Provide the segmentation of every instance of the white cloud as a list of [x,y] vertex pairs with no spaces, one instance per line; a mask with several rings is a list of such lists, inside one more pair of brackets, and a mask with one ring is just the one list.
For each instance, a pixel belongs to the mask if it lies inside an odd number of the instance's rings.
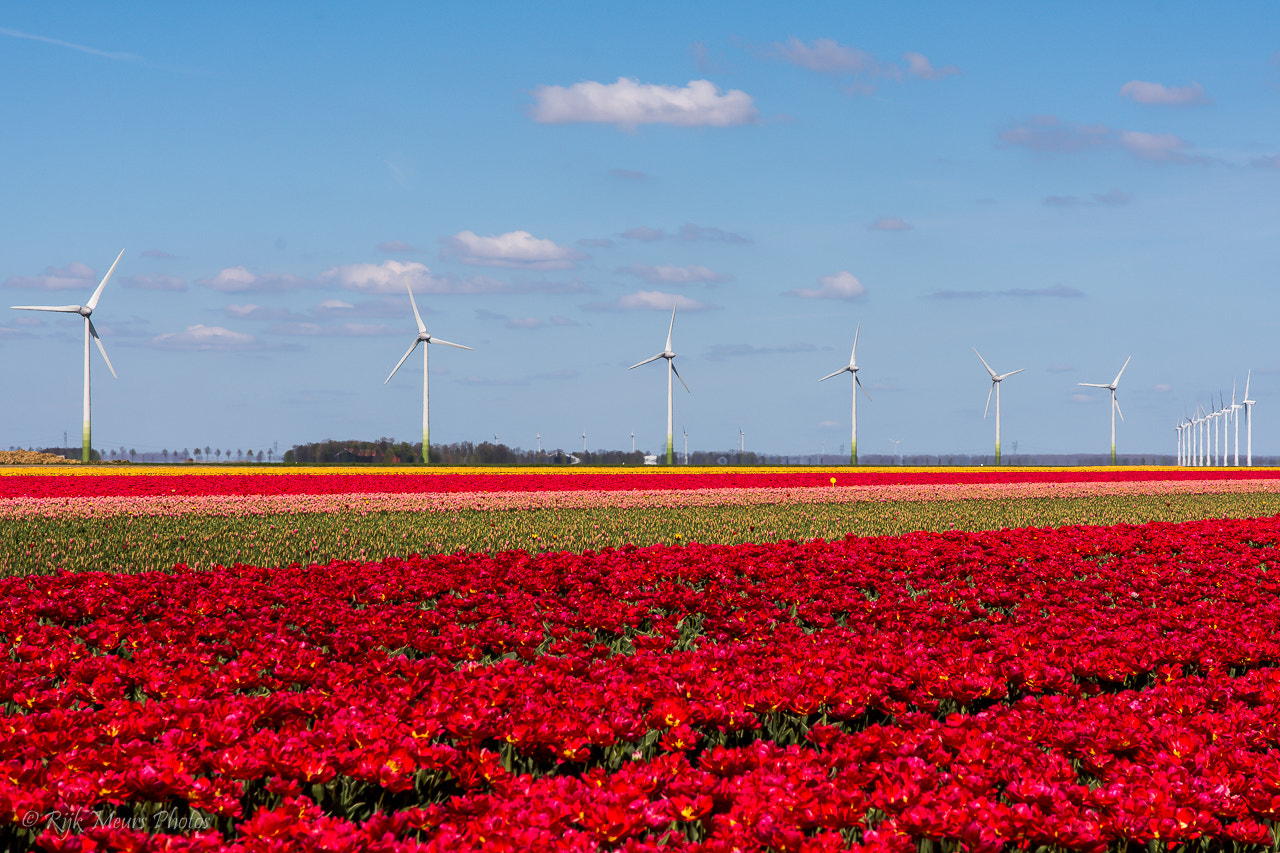
[[388,260],[380,264],[356,264],[333,267],[320,274],[319,281],[336,283],[344,289],[366,293],[401,293],[408,287],[419,293],[440,294],[470,294],[504,292],[507,288],[504,283],[482,277],[475,277],[463,279],[451,276],[438,276],[422,263]]
[[456,257],[465,264],[539,270],[572,269],[584,255],[568,247],[558,245],[553,240],[536,238],[527,231],[517,231],[482,237],[470,231],[463,231],[454,236],[442,238],[443,254]]
[[893,232],[910,230],[914,227],[898,217],[881,217],[868,226],[868,230],[879,231],[886,231]]
[[1168,87],[1162,84],[1133,80],[1124,84],[1119,91],[1119,97],[1130,99],[1138,103],[1154,105],[1188,106],[1192,105],[1211,104],[1214,100],[1209,97],[1198,83],[1183,87]]
[[229,330],[223,327],[199,325],[188,326],[184,332],[162,334],[153,338],[152,345],[164,349],[195,351],[227,351],[258,349],[259,343],[254,336]]
[[594,311],[637,310],[653,310],[670,311],[673,306],[681,310],[693,311],[706,310],[712,307],[683,295],[666,293],[659,291],[641,291],[624,295],[611,303],[591,303],[582,307]]
[[907,73],[913,77],[928,80],[938,80],[951,75],[958,75],[960,70],[950,64],[939,69],[935,69],[927,58],[918,52],[909,52],[903,55],[903,59],[907,61],[908,65]]
[[43,274],[29,277],[11,277],[3,285],[8,288],[50,290],[86,289],[90,292],[97,287],[98,281],[95,271],[84,263],[73,262],[64,268],[47,267]]
[[273,292],[295,290],[307,286],[307,281],[291,274],[274,274],[258,275],[250,271],[243,265],[224,269],[210,279],[202,279],[199,283],[215,291],[231,293],[238,292]]
[[331,325],[325,325],[308,322],[290,322],[273,325],[267,329],[265,333],[286,336],[363,337],[380,337],[398,333],[403,330],[383,324],[344,323]]
[[691,264],[686,266],[664,265],[653,266],[641,263],[636,263],[619,271],[636,276],[651,283],[679,284],[731,281],[731,276],[716,272],[702,265]]
[[586,122],[612,124],[630,130],[641,124],[666,124],[689,127],[700,126],[731,126],[757,123],[760,115],[750,96],[739,90],[723,92],[708,80],[693,80],[683,87],[642,84],[635,80],[620,78],[613,84],[590,81],[579,82],[571,86],[540,86],[531,91],[536,102],[531,112],[534,120],[540,123],[556,124]]
[[1160,393],[1166,393],[1172,391],[1172,385],[1165,383],[1159,383],[1154,386],[1154,390]]
[[866,294],[866,288],[855,276],[846,271],[840,271],[831,275],[823,276],[818,279],[820,287],[815,289],[794,289],[786,294],[804,298],[810,298],[844,300],[853,300],[862,299]]

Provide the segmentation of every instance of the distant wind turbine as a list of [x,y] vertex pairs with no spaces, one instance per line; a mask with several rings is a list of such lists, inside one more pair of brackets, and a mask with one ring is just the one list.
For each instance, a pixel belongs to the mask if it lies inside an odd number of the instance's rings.
[[117,378],[97,331],[90,318],[96,307],[106,285],[123,255],[123,248],[85,305],[43,306],[11,306],[16,309],[78,314],[84,318],[85,324],[84,348],[82,462],[88,464],[91,460],[90,355],[90,338],[96,344],[114,378]]
[[687,392],[691,393],[687,385],[674,366],[674,359],[676,355],[672,349],[672,334],[676,309],[674,305],[665,346],[663,351],[651,357],[628,368],[630,370],[661,358],[666,360],[668,365],[666,464],[671,466],[674,462],[672,400],[672,374],[681,381]]
[[584,431],[581,436],[583,440],[583,453],[586,454],[587,450],[587,435],[585,431]]
[[541,454],[541,437],[540,432],[536,434],[537,446],[537,452]]
[[1236,401],[1236,380],[1233,378],[1233,402],[1231,408],[1234,431],[1234,456],[1233,467],[1239,467],[1239,410],[1244,407]]
[[632,452],[635,453],[635,440],[636,436],[634,432],[635,431],[631,431],[630,435],[632,443]]
[[428,367],[429,345],[436,344],[468,350],[472,348],[433,337],[428,333],[417,308],[411,289],[406,284],[419,334],[383,383],[387,384],[419,344],[423,344],[424,358],[423,401],[423,419],[422,464],[429,464],[429,372]]
[[1244,408],[1246,427],[1246,467],[1252,467],[1251,444],[1251,409],[1256,401],[1249,399],[1249,384],[1251,376],[1251,369],[1247,375],[1246,386],[1242,403]]
[[1122,423],[1124,419],[1116,397],[1116,390],[1119,381],[1131,358],[1130,355],[1111,384],[1085,383],[1076,383],[1081,386],[1094,387],[1108,389],[1111,395],[1111,464],[1114,465],[1116,461],[1115,438],[1115,415],[1119,412]]
[[683,427],[682,428],[684,439],[684,464],[688,465],[689,461],[688,446],[688,437],[687,428]]
[[852,388],[850,464],[857,466],[857,390],[861,389],[870,403],[871,399],[869,393],[861,383],[857,373],[860,368],[856,363],[856,348],[860,331],[860,323],[855,329],[855,337],[848,365],[823,377],[817,381],[821,382],[847,372],[852,375]]
[[1000,411],[1000,387],[1003,380],[1011,376],[1024,371],[1025,369],[1019,369],[1008,373],[997,375],[993,369],[988,365],[974,347],[973,350],[987,370],[991,378],[991,384],[986,405],[984,409],[984,421],[990,406],[992,392],[994,392],[996,401],[996,408],[995,455],[994,464],[999,467],[1001,459],[1000,432]]

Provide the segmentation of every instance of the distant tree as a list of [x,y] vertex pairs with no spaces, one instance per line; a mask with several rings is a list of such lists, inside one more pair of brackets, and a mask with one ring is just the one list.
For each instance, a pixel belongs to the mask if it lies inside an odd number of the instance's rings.
[[167,448],[162,450],[162,457],[165,463],[168,463],[169,452]]
[[211,449],[208,445],[204,449],[204,453],[206,457],[211,454]]
[[220,460],[222,453],[221,449],[217,449],[216,451],[215,449],[215,458],[220,461]]
[[259,463],[263,462],[263,458],[264,456],[263,451],[259,450],[256,456]]
[[137,455],[136,449],[131,448],[129,451],[129,455],[131,460],[135,460]]
[[[269,448],[267,452],[268,462],[272,461],[274,454],[274,450]],[[259,455],[261,456],[261,451]]]

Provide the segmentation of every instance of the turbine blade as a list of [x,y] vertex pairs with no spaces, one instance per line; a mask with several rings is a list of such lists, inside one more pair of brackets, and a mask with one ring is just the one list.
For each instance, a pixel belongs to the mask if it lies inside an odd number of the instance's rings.
[[1117,398],[1115,396],[1113,391],[1113,404],[1115,407],[1117,414],[1119,414],[1123,423],[1125,420]]
[[867,398],[869,402],[872,401],[869,394],[855,373],[854,376],[854,380],[858,388],[861,388],[864,394]]
[[839,375],[845,372],[851,372],[848,367],[842,367],[842,368],[827,375],[818,380],[819,382],[824,381],[831,378]]
[[1082,386],[1102,388],[1110,388],[1111,386],[1105,384],[1093,383],[1088,383],[1078,382],[1077,385]]
[[68,305],[64,306],[11,306],[12,309],[21,310],[29,310],[55,312],[70,313],[79,313],[82,306],[76,305]]
[[687,392],[692,393],[683,379],[680,375],[675,367],[673,360],[669,360],[669,364],[672,371],[681,382],[684,387],[685,387]]
[[428,343],[433,344],[438,344],[468,350],[473,350],[473,348],[463,345],[447,341],[433,337],[431,337]]
[[86,319],[90,333],[114,378],[118,378],[113,366],[106,352],[103,344],[92,321],[87,318]]
[[628,368],[630,370],[643,365],[654,361],[660,358],[664,355],[660,353],[652,357],[634,365]]
[[1111,387],[1118,385],[1120,378],[1127,366],[1132,357],[1130,355],[1126,360],[1120,371],[1115,378],[1111,384]]
[[984,408],[984,420],[986,419],[992,394],[996,386],[996,381],[993,379],[989,392],[986,405]]
[[406,286],[411,302],[412,309],[414,314],[419,333],[423,333],[426,332],[426,328],[422,320],[414,299],[411,288],[406,281]]
[[997,378],[1001,381],[1011,376],[1025,371],[1025,367],[1024,369],[1019,369],[1002,375]]
[[387,384],[401,366],[413,352],[421,341],[419,339],[415,339],[415,341],[393,369],[385,381],[383,385]]
[[850,366],[856,366],[856,350],[858,339],[860,332],[860,322],[855,329],[855,338],[851,353]]
[[1244,399],[1248,401],[1249,393],[1249,384],[1251,377],[1251,369],[1247,372],[1246,387],[1244,394]]
[[671,342],[675,316],[676,312],[676,306],[673,301],[673,310],[664,352],[671,352]]
[[99,299],[107,283],[123,255],[124,250],[123,248],[92,295],[86,306],[91,311],[96,308]]
[[981,356],[976,349],[977,348],[972,348],[975,353],[988,371],[994,381],[997,377],[997,374],[990,367]]

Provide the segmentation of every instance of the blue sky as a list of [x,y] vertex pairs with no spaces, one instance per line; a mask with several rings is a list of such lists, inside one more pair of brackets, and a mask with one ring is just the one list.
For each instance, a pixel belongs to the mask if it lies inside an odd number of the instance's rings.
[[[676,362],[693,393],[677,388],[675,423],[697,449],[736,447],[740,427],[751,450],[788,454],[834,451],[849,440],[849,382],[816,380],[845,363],[858,323],[860,374],[873,400],[859,404],[859,451],[919,453],[987,452],[995,425],[982,417],[989,381],[971,346],[1000,372],[1026,368],[1003,385],[1005,452],[1104,452],[1110,442],[1106,393],[1074,384],[1109,381],[1131,355],[1121,386],[1120,452],[1172,452],[1175,420],[1253,369],[1256,453],[1280,453],[1280,419],[1266,415],[1280,386],[1275,277],[1280,254],[1280,5],[1120,4],[600,4],[330,5],[48,4],[9,7],[0,18],[1,199],[0,285],[10,305],[83,302],[122,247],[126,251],[94,317],[120,379],[93,354],[94,445],[154,450],[197,445],[260,449],[326,438],[420,436],[421,358],[382,383],[416,333],[404,286],[412,285],[431,333],[475,350],[432,349],[432,438],[553,446],[629,447],[660,450],[665,438],[665,382],[660,364],[625,370],[661,349],[674,299]],[[79,432],[82,329],[73,317],[10,311],[0,325],[1,445],[45,446]]]

